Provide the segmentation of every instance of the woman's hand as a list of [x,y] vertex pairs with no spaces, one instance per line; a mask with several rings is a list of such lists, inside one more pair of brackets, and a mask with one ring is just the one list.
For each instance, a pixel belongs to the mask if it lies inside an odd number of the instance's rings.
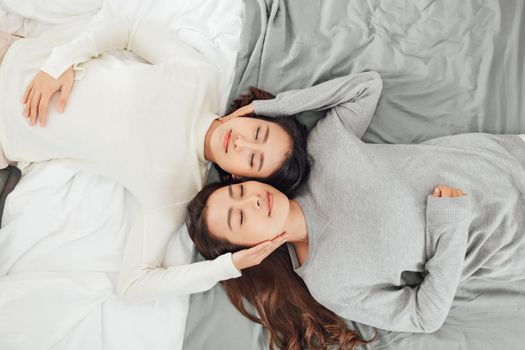
[[462,190],[445,186],[437,186],[434,190],[432,194],[432,196],[437,197],[457,197],[464,196],[465,194]]
[[220,123],[221,122],[225,122],[233,118],[240,117],[250,114],[254,113],[254,109],[252,104],[250,103],[251,104],[242,107],[233,112],[226,116],[219,118]]
[[234,266],[240,271],[243,269],[258,265],[268,256],[284,243],[286,242],[285,232],[272,240],[261,243],[256,246],[233,253],[232,258]]
[[38,121],[41,126],[45,126],[49,103],[52,97],[56,92],[60,91],[60,96],[57,105],[58,112],[63,112],[74,83],[74,74],[73,67],[70,67],[57,79],[52,78],[49,74],[41,71],[36,75],[26,89],[22,101],[25,105],[24,116],[29,119],[31,125],[33,125]]

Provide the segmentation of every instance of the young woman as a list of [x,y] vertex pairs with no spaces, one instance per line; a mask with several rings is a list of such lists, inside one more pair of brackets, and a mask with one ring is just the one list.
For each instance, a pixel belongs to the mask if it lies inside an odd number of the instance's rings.
[[[209,161],[215,162],[225,170],[239,177],[271,177],[276,174],[288,178],[283,187],[300,182],[308,163],[304,151],[298,153],[306,144],[304,131],[296,122],[285,119],[270,121],[254,118],[233,119],[222,123],[218,118],[217,69],[195,50],[181,42],[173,32],[164,30],[152,23],[108,16],[104,13],[74,40],[52,50],[55,40],[49,36],[20,40],[11,47],[0,66],[0,145],[5,155],[3,166],[13,161],[21,164],[56,159],[63,159],[84,170],[113,178],[127,188],[141,204],[142,212],[134,224],[126,246],[118,288],[119,293],[131,300],[147,300],[176,294],[196,292],[208,289],[218,281],[239,276],[240,269],[257,263],[283,242],[280,238],[234,255],[226,254],[213,261],[183,266],[162,267],[161,263],[170,237],[184,221],[187,203],[203,185],[206,177]],[[152,64],[142,64],[116,61],[112,56],[100,54],[112,49],[128,49]],[[47,107],[57,99],[60,115]],[[69,97],[75,78],[74,91]],[[31,80],[41,66],[41,71]]]
[[[253,109],[260,114],[285,115],[309,109],[331,108],[326,117],[319,122],[309,136],[308,148],[313,160],[311,175],[303,191],[292,201],[272,187],[256,182],[245,182],[228,186],[214,185],[204,189],[190,204],[188,227],[198,250],[209,259],[229,251],[251,246],[276,236],[287,237],[292,243],[290,253],[295,269],[314,298],[321,304],[339,316],[387,330],[410,332],[432,332],[440,328],[448,313],[458,285],[467,278],[510,280],[525,277],[525,234],[525,142],[517,135],[467,134],[443,137],[418,144],[405,145],[367,144],[359,140],[370,121],[381,90],[381,80],[376,73],[364,73],[330,81],[308,89],[282,93],[274,100],[253,102]],[[257,307],[265,325],[275,334],[285,333],[282,340],[294,333],[273,319],[287,316],[270,310],[298,307],[288,285],[296,282],[282,271],[282,258],[270,256],[261,266],[246,270],[241,278],[226,284],[235,303],[240,293]],[[298,333],[304,335],[306,331],[304,324],[290,318],[285,320],[293,324]],[[316,318],[309,308],[303,317]]]

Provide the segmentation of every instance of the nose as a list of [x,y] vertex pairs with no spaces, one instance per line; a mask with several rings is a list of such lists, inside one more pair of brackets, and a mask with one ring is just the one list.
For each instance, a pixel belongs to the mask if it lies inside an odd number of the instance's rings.
[[257,194],[253,194],[249,196],[246,196],[245,200],[245,204],[255,209],[256,210],[258,210],[262,208],[262,201],[261,197]]
[[243,150],[244,149],[253,149],[255,145],[254,143],[247,140],[240,135],[238,135],[235,139],[233,143],[234,150],[239,151]]

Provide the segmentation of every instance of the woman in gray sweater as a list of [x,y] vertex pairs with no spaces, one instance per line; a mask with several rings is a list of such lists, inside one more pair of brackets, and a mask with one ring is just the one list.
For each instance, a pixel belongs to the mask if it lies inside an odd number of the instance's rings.
[[[386,330],[410,332],[433,332],[441,327],[449,311],[458,285],[468,278],[503,280],[525,278],[525,143],[519,135],[466,134],[443,137],[418,144],[397,145],[364,143],[360,139],[372,118],[381,90],[381,80],[377,73],[369,72],[336,79],[307,89],[282,93],[272,100],[252,102],[254,113],[270,116],[291,115],[305,110],[330,109],[309,135],[308,149],[313,161],[311,176],[302,193],[293,200],[271,187],[257,182],[246,182],[223,187],[216,185],[203,190],[190,205],[189,229],[198,249],[209,259],[222,252],[256,244],[282,234],[291,242],[288,246],[295,270],[316,300],[339,316]],[[258,279],[257,273],[248,278]]]

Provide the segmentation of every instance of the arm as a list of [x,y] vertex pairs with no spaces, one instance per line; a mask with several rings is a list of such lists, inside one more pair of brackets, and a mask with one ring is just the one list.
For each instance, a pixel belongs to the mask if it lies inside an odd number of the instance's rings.
[[432,244],[435,248],[433,254],[425,264],[426,275],[422,283],[417,287],[377,286],[361,290],[359,303],[348,305],[341,316],[379,328],[393,331],[406,332],[434,332],[442,326],[449,312],[461,277],[467,246],[468,230],[470,222],[470,205],[468,196],[456,198],[443,198],[428,196],[426,209],[428,237],[432,237]]
[[103,9],[98,13],[85,30],[77,38],[66,44],[55,48],[40,71],[27,87],[22,101],[25,105],[24,116],[29,118],[32,126],[39,120],[41,126],[45,126],[49,102],[54,94],[59,91],[61,92],[58,104],[58,109],[61,113],[65,108],[70,93],[73,86],[73,80],[81,79],[82,75],[75,77],[72,66],[75,65],[75,70],[85,70],[76,66],[76,65],[98,56],[105,51],[117,49],[126,49],[133,52],[154,64],[175,63],[179,66],[188,65],[208,65],[203,56],[192,48],[181,41],[173,31],[167,30],[153,23],[127,19],[123,17],[111,17],[108,11]]
[[131,51],[153,64],[159,64],[177,61],[184,61],[188,62],[203,61],[204,57],[191,47],[180,40],[175,32],[166,29],[154,23],[110,15],[105,12],[99,14],[91,21],[86,30],[69,43],[55,48],[41,69],[52,77],[56,79],[67,69],[73,65],[84,62],[97,57],[105,51],[123,49]]
[[[134,223],[127,240],[117,288],[118,294],[128,301],[148,301],[175,295],[188,294],[206,291],[221,281],[241,276],[239,270],[257,265],[276,249],[286,241],[286,237],[278,236],[271,241],[267,241],[251,248],[240,250],[233,254],[229,253],[224,254],[211,261],[204,261],[191,264],[187,263],[189,252],[193,250],[193,244],[188,235],[186,225],[181,225],[186,214],[186,205],[174,205],[151,211],[139,216]],[[172,237],[175,229],[180,226],[176,237]],[[165,250],[170,248],[169,255]]]
[[128,301],[149,301],[169,296],[201,292],[212,288],[217,282],[240,276],[240,272],[234,266],[231,253],[224,254],[212,261],[206,261],[190,264],[185,264],[163,267],[163,261],[174,231],[183,223],[187,208],[183,204],[149,211],[137,216],[127,240],[117,287],[118,294]]
[[334,79],[302,90],[292,90],[278,94],[274,100],[257,100],[252,103],[255,114],[270,116],[287,116],[306,111],[331,109],[341,120],[343,124],[361,138],[368,127],[373,116],[378,102],[382,87],[382,82],[378,73],[371,71]]

